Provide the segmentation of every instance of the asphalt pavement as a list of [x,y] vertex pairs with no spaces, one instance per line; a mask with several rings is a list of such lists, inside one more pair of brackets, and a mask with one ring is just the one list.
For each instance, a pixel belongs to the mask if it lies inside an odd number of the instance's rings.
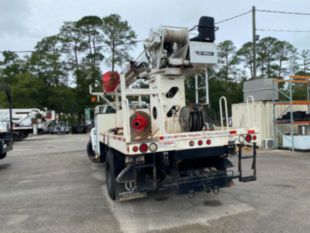
[[282,151],[259,151],[258,160],[258,181],[249,183],[243,183],[235,182],[235,186],[222,190],[218,195],[202,193],[196,194],[194,198],[187,196],[180,196],[170,192],[150,194],[147,198],[126,202],[114,202],[109,199],[106,189],[103,165],[91,163],[87,158],[85,149],[88,139],[88,135],[43,135],[30,137],[25,140],[14,145],[14,150],[8,153],[8,157],[0,161],[0,233],[35,233],[39,232],[90,233],[102,232],[107,233],[115,233],[119,232],[128,233],[203,233],[207,232],[218,233],[251,232],[294,233],[301,232],[310,233],[310,153]]

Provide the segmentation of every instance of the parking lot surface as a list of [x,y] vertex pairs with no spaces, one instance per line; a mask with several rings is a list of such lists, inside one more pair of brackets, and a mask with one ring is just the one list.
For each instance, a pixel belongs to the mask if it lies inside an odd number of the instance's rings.
[[0,233],[39,232],[69,232],[82,233],[86,232],[160,233],[191,233],[210,232],[215,233],[252,232],[293,233],[310,231],[310,153],[294,153],[287,151],[260,151],[258,157],[258,182],[242,183],[236,182],[234,187],[221,190],[219,195],[200,193],[193,198],[186,196],[179,196],[170,192],[150,194],[147,198],[126,202],[114,202],[109,200],[105,186],[104,165],[91,163],[86,156],[85,148],[88,139],[88,135],[44,135],[31,137],[14,145],[14,150],[9,153],[7,158],[0,161]]

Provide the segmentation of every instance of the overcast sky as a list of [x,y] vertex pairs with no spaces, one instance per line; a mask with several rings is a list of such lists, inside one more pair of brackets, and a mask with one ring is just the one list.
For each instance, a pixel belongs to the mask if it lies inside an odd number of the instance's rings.
[[[233,16],[251,9],[253,5],[260,9],[265,9],[304,12],[310,12],[310,2],[306,0],[189,0],[156,0],[152,1],[144,0],[0,0],[0,50],[31,50],[40,39],[57,33],[60,27],[64,21],[73,21],[87,15],[96,15],[102,17],[114,13],[120,14],[122,18],[127,20],[132,27],[137,33],[139,39],[144,39],[148,34],[151,27],[162,25],[190,27],[197,24],[199,17],[203,15],[212,16],[218,21]],[[296,30],[310,30],[310,16],[298,16],[258,13],[257,16],[257,28],[270,28]],[[251,16],[247,15],[233,21],[225,23],[219,25],[220,29],[217,33],[217,42],[229,39],[235,42],[238,47],[243,43],[251,40]],[[310,49],[310,33],[258,32],[261,37],[270,35],[282,39],[288,40],[299,49]],[[133,57],[139,53],[140,47],[132,52]]]

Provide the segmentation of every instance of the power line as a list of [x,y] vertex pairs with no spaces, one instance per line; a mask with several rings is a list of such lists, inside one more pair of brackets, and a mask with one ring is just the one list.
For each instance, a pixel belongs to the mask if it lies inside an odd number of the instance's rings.
[[[272,10],[256,9],[257,12],[267,13],[284,14],[297,15],[310,16],[310,13],[302,12],[296,12],[282,11]],[[295,30],[275,29],[255,29],[258,31],[266,31],[283,32],[287,32],[306,33],[310,33],[310,30]],[[214,24],[219,24],[223,23],[228,22],[230,21],[246,15],[252,12],[252,10],[250,10],[239,14],[232,17],[227,18],[219,21]],[[16,53],[28,53],[37,52],[34,50],[5,50],[1,51],[0,52],[1,53],[3,53],[5,51],[8,51]],[[143,40],[132,41],[134,42],[122,43],[124,44],[134,44],[143,42],[145,40]],[[95,48],[97,49],[100,48],[109,48],[109,46],[99,46]],[[54,52],[58,50],[56,50],[47,50],[47,52]],[[59,50],[62,51],[72,51],[70,50]],[[121,45],[123,44],[118,44]]]
[[257,29],[255,30],[260,31],[275,32],[289,32],[304,33],[310,33],[310,30],[295,30],[279,29]]
[[229,18],[221,20],[215,23],[215,24],[219,24],[230,21],[235,19],[246,15],[250,13],[252,11],[250,10],[246,12],[245,12]]
[[12,50],[3,50],[1,51],[0,52],[0,53],[7,52],[22,53],[31,53],[36,51],[33,50],[14,50],[16,51]]
[[310,13],[302,12],[296,12],[282,11],[272,10],[268,10],[256,9],[257,12],[269,13],[284,14],[297,15],[310,16]]

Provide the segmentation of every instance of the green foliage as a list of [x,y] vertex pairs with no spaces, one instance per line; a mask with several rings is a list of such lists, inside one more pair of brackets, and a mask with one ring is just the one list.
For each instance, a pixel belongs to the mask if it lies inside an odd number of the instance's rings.
[[310,71],[310,50],[306,49],[308,50],[302,50],[301,55],[300,53],[301,63],[301,68],[302,72],[306,73]]
[[211,108],[215,110],[217,113],[219,110],[219,102],[218,102],[221,96],[225,96],[227,99],[229,105],[235,103],[239,103],[243,101],[243,98],[242,83],[238,83],[230,81],[223,81],[215,79],[211,79],[209,82],[210,90],[210,98]]
[[35,47],[36,50],[31,55],[27,63],[29,71],[34,75],[40,79],[47,85],[51,86],[66,85],[68,84],[68,74],[65,68],[64,62],[61,60],[62,56],[60,49],[60,41],[58,36],[56,35],[44,38],[40,41],[39,41]]
[[64,23],[61,28],[58,36],[60,41],[61,41],[61,49],[62,53],[66,56],[67,60],[67,70],[72,71],[76,72],[80,69],[79,64],[79,57],[81,53],[85,52],[87,48],[87,44],[85,40],[83,40],[83,35],[81,31],[77,26],[77,22],[64,22]]
[[16,108],[43,108],[44,106],[44,101],[41,97],[44,90],[44,85],[43,81],[37,78],[36,78],[26,71],[25,73],[21,73],[15,76],[14,79],[14,85],[11,86],[12,97],[13,101],[13,107]]
[[2,53],[3,59],[3,61],[0,61],[0,76],[2,80],[0,80],[10,84],[13,82],[13,78],[25,69],[24,68],[25,65],[23,60],[19,58],[17,54],[13,52],[9,51],[5,51]]
[[53,109],[57,112],[62,113],[72,113],[70,114],[76,113],[79,109],[76,92],[74,88],[68,87],[64,85],[61,85],[56,87],[52,87],[49,89],[48,104],[49,109]]
[[237,56],[239,61],[239,65],[243,66],[250,75],[250,77],[253,77],[253,59],[252,46],[252,42],[247,42],[238,50],[236,56]]
[[102,19],[102,29],[104,34],[104,38],[103,43],[105,45],[109,48],[109,52],[110,56],[108,57],[107,62],[111,66],[111,70],[114,71],[115,69],[115,65],[121,65],[125,60],[129,60],[130,57],[129,54],[130,49],[133,47],[135,39],[137,38],[136,34],[129,25],[127,21],[122,21],[120,16],[116,14],[112,14]]
[[82,45],[87,45],[88,53],[84,56],[82,60],[83,64],[90,72],[90,77],[93,83],[99,78],[97,74],[98,67],[100,66],[100,62],[105,58],[101,52],[101,46],[98,46],[98,44],[102,44],[103,36],[101,32],[102,21],[100,17],[96,16],[86,16],[77,21],[75,25],[81,36],[82,42],[81,40]]
[[228,80],[233,78],[231,77],[236,74],[237,70],[235,65],[238,64],[238,58],[236,55],[236,48],[232,41],[228,40],[227,40],[218,44],[218,67],[219,65],[218,77],[224,80]]

